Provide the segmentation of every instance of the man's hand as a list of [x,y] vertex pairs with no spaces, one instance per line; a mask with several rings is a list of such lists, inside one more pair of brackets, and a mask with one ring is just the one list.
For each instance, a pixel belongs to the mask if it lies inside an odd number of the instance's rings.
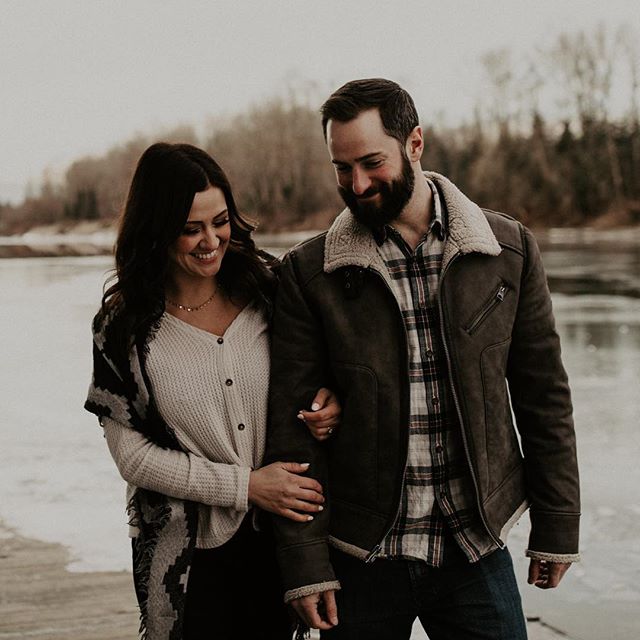
[[570,567],[571,563],[552,562],[544,560],[531,559],[529,568],[528,583],[533,584],[537,587],[543,589],[548,589],[557,587],[564,575]]
[[328,630],[338,624],[337,609],[334,590],[329,590],[324,592],[313,594],[294,600],[290,603],[299,617],[311,628],[316,628],[322,630]]

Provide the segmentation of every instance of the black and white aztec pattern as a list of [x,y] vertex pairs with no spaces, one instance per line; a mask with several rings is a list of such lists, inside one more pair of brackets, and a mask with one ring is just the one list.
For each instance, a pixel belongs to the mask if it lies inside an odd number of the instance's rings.
[[[137,488],[127,508],[131,525],[137,527],[139,533],[134,542],[134,576],[140,609],[140,635],[143,640],[181,640],[187,580],[196,540],[198,511],[195,503],[172,498],[156,492]],[[93,377],[85,405],[86,409],[97,416],[100,421],[108,417],[142,433],[153,443],[166,448],[182,450],[171,427],[164,422],[155,407],[145,369],[146,344],[153,334],[151,330],[131,348],[128,357],[119,356],[114,333],[117,313],[104,317],[98,313],[93,324]]]

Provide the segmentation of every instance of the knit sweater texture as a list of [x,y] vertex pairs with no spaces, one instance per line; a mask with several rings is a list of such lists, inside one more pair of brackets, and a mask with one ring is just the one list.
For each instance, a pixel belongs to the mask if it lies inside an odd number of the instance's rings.
[[143,435],[110,418],[104,420],[104,429],[109,448],[121,474],[128,483],[128,499],[137,486],[175,497],[200,503],[197,542],[197,548],[211,548],[219,546],[231,538],[249,509],[248,488],[250,471],[260,466],[265,447],[267,399],[269,380],[269,356],[268,327],[263,314],[252,306],[246,306],[221,337],[193,326],[167,313],[163,315],[156,335],[149,343],[147,370],[155,402],[162,418],[175,429],[176,437],[187,453],[163,448],[151,442]]

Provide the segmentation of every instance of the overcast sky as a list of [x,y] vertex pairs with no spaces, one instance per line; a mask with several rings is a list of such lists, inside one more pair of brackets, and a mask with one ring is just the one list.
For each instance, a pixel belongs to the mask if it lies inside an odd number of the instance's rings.
[[600,21],[613,29],[625,23],[640,25],[638,3],[631,0],[452,0],[436,2],[428,0],[244,0],[168,1],[154,0],[0,0],[0,201],[21,200],[28,180],[38,183],[47,167],[58,176],[72,160],[87,154],[98,154],[139,132],[151,133],[183,123],[200,127],[212,117],[239,112],[269,97],[286,94],[288,87],[307,88],[318,101],[348,79],[379,75],[397,80],[413,94],[423,119],[444,113],[450,123],[469,115],[481,91],[481,55],[491,49],[509,48],[516,54],[550,44],[561,31],[593,30]]

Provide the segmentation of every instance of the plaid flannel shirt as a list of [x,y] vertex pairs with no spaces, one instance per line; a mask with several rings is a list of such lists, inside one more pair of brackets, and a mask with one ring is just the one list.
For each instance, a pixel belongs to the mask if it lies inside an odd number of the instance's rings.
[[477,561],[497,548],[481,523],[447,372],[447,365],[439,327],[437,299],[447,222],[435,184],[427,180],[433,196],[433,220],[426,235],[413,252],[396,230],[389,226],[378,240],[379,250],[391,277],[393,291],[403,316],[408,343],[410,395],[409,443],[400,507],[395,523],[381,544],[381,556],[422,560],[431,566],[440,566],[443,559],[445,530],[448,529],[470,561]]

